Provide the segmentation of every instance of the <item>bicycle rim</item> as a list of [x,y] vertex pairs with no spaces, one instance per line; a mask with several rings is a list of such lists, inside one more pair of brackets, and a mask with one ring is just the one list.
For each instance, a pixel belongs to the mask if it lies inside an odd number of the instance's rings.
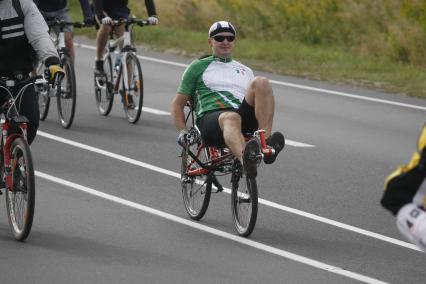
[[211,193],[212,184],[212,180],[206,175],[199,176],[195,177],[188,177],[186,174],[190,165],[192,165],[193,159],[183,149],[181,157],[182,158],[181,169],[181,182],[182,194],[185,208],[188,214],[192,219],[197,220],[201,219],[205,214],[207,210],[209,204]]
[[139,119],[141,114],[143,103],[143,98],[144,92],[143,87],[143,79],[141,66],[139,61],[135,55],[131,53],[129,53],[126,58],[128,83],[128,88],[127,92],[123,94],[123,104],[127,119],[131,123],[136,123]]
[[62,126],[67,130],[72,124],[75,112],[76,102],[76,88],[75,73],[73,65],[70,56],[64,55],[62,59],[63,66],[65,73],[65,75],[61,82],[60,86],[58,86],[57,95],[57,103],[59,119]]
[[256,181],[255,177],[249,178],[244,176],[242,177],[236,177],[236,180],[233,181],[232,188],[231,199],[232,203],[231,205],[232,209],[233,221],[235,227],[239,235],[246,237],[251,234],[255,226],[257,217],[258,205],[258,193]]
[[[50,97],[49,95],[50,87],[48,83],[38,86],[36,86],[36,89],[38,97],[39,114],[39,118],[42,122],[43,121],[45,120],[48,114],[50,103]],[[44,64],[40,64],[37,70],[37,75],[40,75],[44,73]]]
[[[113,75],[111,56],[107,56],[104,61],[104,66],[105,76],[100,76],[95,73],[95,98],[98,110],[101,115],[106,116],[110,113],[113,103],[114,94],[113,89]],[[97,79],[100,82],[98,87]]]
[[19,241],[24,241],[30,233],[33,221],[35,200],[35,189],[34,172],[31,154],[28,144],[22,137],[18,137],[12,142],[11,149],[11,159],[13,186],[12,190],[6,190],[6,201],[9,224],[14,237]]

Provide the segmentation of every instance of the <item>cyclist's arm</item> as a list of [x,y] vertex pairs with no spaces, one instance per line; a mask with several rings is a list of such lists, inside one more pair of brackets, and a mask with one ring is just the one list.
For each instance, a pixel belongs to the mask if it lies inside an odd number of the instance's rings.
[[54,45],[48,33],[48,27],[43,17],[36,6],[32,1],[28,0],[21,0],[21,5],[23,13],[25,17],[24,22],[24,30],[29,42],[35,51],[39,60],[44,61],[46,65],[59,64],[59,59],[58,54]]
[[153,16],[157,16],[156,9],[155,5],[154,0],[145,0],[145,4],[147,9],[148,15],[149,17]]
[[92,11],[90,7],[89,1],[87,0],[80,0],[80,4],[83,14],[83,16],[85,20],[89,19],[93,19],[93,16]]
[[177,93],[174,99],[173,98],[172,104],[171,113],[176,127],[178,131],[180,131],[184,129],[186,129],[185,116],[184,112],[184,108],[187,102],[190,98],[190,96],[182,94],[183,93]]

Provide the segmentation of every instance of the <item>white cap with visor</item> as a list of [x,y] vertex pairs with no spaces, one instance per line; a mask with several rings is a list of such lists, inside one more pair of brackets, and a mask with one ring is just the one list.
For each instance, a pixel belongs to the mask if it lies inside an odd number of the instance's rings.
[[233,34],[234,36],[236,35],[236,31],[234,27],[230,22],[224,21],[218,21],[214,23],[213,23],[210,28],[209,31],[209,36],[210,38],[214,36],[219,33],[224,32],[229,32]]

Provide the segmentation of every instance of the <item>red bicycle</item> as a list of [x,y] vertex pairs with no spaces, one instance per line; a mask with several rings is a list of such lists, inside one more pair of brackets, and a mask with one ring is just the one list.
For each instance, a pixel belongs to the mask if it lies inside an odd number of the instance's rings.
[[36,84],[45,84],[46,80],[41,76],[37,76],[21,81],[5,77],[0,78],[0,89],[5,91],[7,95],[6,101],[0,108],[1,148],[1,182],[3,189],[5,186],[6,206],[10,227],[15,238],[19,241],[24,241],[30,233],[33,221],[35,202],[35,185],[34,170],[31,153],[27,140],[27,128],[28,120],[26,117],[19,114],[19,108],[22,97],[27,88]]
[[[224,175],[231,174],[231,206],[234,226],[238,234],[245,237],[249,236],[252,232],[256,223],[258,208],[258,190],[256,177],[250,177],[243,174],[243,170],[241,164],[234,156],[227,147],[208,146],[202,141],[200,132],[194,122],[194,115],[192,107],[188,102],[189,111],[186,116],[186,121],[189,127],[187,138],[181,154],[181,185],[185,209],[190,217],[195,220],[201,219],[206,212],[210,201],[211,193],[218,193],[224,191],[224,189],[217,177]],[[266,145],[265,132],[262,128],[254,133],[246,136],[246,141],[255,140],[260,147],[259,151],[254,151],[248,158],[255,161],[259,166],[263,156],[274,155],[274,150]],[[213,184],[216,189],[212,192]]]

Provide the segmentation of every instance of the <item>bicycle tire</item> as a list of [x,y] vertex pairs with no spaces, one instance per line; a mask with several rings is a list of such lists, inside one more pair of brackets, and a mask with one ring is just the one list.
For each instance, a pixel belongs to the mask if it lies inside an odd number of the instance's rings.
[[96,81],[98,77],[103,76],[101,75],[95,74],[95,98],[98,111],[101,115],[106,116],[110,113],[113,103],[114,99],[113,82],[113,67],[112,62],[111,55],[107,55],[104,61],[104,68],[105,74],[103,79],[105,80],[104,84],[106,85],[101,88],[99,88]]
[[[37,94],[38,98],[39,116],[39,120],[44,121],[45,120],[48,114],[50,105],[50,97],[49,93],[50,91],[50,87],[48,83],[46,83],[41,86],[37,86],[36,89]],[[39,75],[44,74],[44,70],[45,70],[44,64],[40,63],[39,67],[37,69],[37,75]]]
[[34,215],[35,199],[35,184],[34,171],[31,153],[28,144],[23,137],[17,137],[11,144],[10,152],[11,156],[13,188],[10,190],[6,189],[6,195],[5,193],[7,212],[8,218],[11,230],[16,240],[23,241],[27,238],[31,230]]
[[[128,53],[126,59],[128,74],[133,80],[129,80],[129,90],[123,94],[123,105],[126,116],[128,121],[133,124],[137,123],[140,117],[142,111],[143,103],[144,90],[142,70],[141,65],[136,55],[132,53]],[[124,76],[122,76],[122,80],[124,80]]]
[[61,81],[61,83],[58,87],[56,95],[57,99],[57,106],[59,119],[62,127],[66,129],[70,128],[73,122],[74,117],[75,113],[76,103],[76,80],[74,66],[70,57],[66,54],[64,54],[61,59],[61,63],[63,68],[65,72],[65,76]]
[[234,227],[240,236],[247,237],[251,234],[256,224],[258,208],[258,191],[255,177],[241,176],[241,168],[237,170],[237,166],[234,162],[232,173],[232,181],[231,204]]
[[185,149],[184,149],[181,156],[182,160],[181,167],[181,186],[183,199],[185,208],[190,218],[194,220],[199,220],[205,215],[210,201],[212,185],[212,179],[206,175],[202,175],[201,178],[192,177],[188,177],[186,174],[189,164],[190,166],[193,160],[187,153]]

